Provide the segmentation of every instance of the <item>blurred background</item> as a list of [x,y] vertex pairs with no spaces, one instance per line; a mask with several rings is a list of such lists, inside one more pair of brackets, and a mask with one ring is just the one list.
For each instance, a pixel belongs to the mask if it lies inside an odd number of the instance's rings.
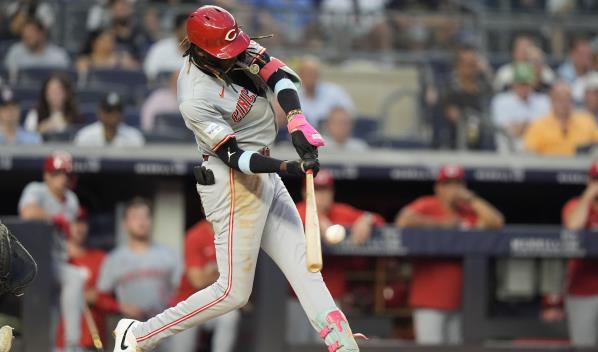
[[[191,132],[185,128],[176,99],[176,78],[183,61],[178,43],[185,37],[186,15],[202,4],[215,4],[230,10],[244,30],[257,40],[301,75],[304,84],[299,92],[304,114],[326,136],[327,146],[319,150],[323,167],[315,182],[322,234],[334,223],[347,228],[346,238],[324,237],[324,279],[356,330],[370,336],[362,351],[473,351],[598,349],[598,236],[591,232],[598,227],[598,164],[593,161],[598,133],[598,0],[569,0],[213,0],[0,0],[0,217],[37,258],[41,272],[23,297],[0,296],[0,323],[16,327],[15,351],[94,351],[93,336],[98,335],[107,350],[113,343],[110,332],[119,316],[147,319],[217,279],[211,229],[204,217],[191,169],[202,161]],[[326,348],[311,327],[284,278],[267,256],[261,255],[250,304],[161,347],[162,351],[192,352],[273,351],[321,351]],[[286,132],[284,116],[279,116],[280,128],[273,156],[292,160],[295,154]],[[283,178],[303,217],[304,207],[301,179]],[[123,251],[135,252],[133,264],[119,259]],[[90,309],[82,311],[75,302],[85,302]]]

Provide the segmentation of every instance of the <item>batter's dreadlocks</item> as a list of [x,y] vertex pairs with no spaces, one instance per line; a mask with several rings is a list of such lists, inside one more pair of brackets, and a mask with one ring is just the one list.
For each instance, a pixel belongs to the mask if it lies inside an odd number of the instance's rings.
[[[183,57],[188,57],[190,63],[191,63],[201,70],[206,71],[229,86],[232,86],[232,81],[229,72],[237,70],[244,70],[249,72],[249,67],[244,61],[245,56],[249,55],[263,65],[265,61],[254,53],[250,53],[246,51],[242,53],[236,58],[228,60],[224,60],[216,58],[190,42],[188,38],[186,38],[179,44],[183,50]],[[274,35],[264,35],[266,36],[252,37],[251,40],[269,38]],[[228,66],[223,65],[227,62]]]

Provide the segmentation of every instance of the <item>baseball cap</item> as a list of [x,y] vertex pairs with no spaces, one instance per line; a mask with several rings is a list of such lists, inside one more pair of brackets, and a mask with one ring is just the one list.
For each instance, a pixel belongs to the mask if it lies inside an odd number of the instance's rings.
[[72,158],[71,155],[63,151],[56,151],[47,158],[44,165],[44,172],[56,172],[58,171],[67,173],[71,173],[73,170]]
[[334,179],[332,173],[328,170],[320,170],[314,179],[314,187],[318,188],[329,187],[333,187],[334,185]]
[[114,92],[108,92],[103,98],[100,104],[100,108],[105,111],[113,111],[115,110],[122,111],[123,107],[123,102],[121,97],[118,93]]
[[584,78],[585,84],[585,90],[587,91],[594,90],[598,90],[598,71],[592,71],[587,74]]
[[15,98],[14,92],[8,87],[0,87],[0,106],[3,106],[11,104],[16,104],[17,102]]
[[526,63],[515,63],[513,69],[513,83],[525,83],[529,84],[533,83],[534,79],[534,73],[532,68],[530,64]]
[[588,173],[588,176],[591,178],[598,178],[598,160],[594,160],[590,166]]
[[465,173],[463,168],[461,166],[452,164],[453,165],[446,165],[441,168],[438,173],[437,178],[438,183],[454,180],[459,181],[463,181],[465,177]]

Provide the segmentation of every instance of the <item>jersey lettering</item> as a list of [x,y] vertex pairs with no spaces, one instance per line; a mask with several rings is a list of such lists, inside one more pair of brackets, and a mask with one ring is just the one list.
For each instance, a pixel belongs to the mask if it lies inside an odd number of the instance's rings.
[[246,88],[242,88],[240,93],[239,98],[237,102],[236,108],[231,117],[234,122],[239,122],[248,114],[251,109],[257,98],[257,94],[250,93]]

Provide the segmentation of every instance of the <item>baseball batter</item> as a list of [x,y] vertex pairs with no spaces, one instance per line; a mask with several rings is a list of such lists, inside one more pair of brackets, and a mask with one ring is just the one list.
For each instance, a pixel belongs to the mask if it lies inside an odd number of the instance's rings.
[[[115,351],[149,351],[163,339],[245,305],[251,293],[259,249],[263,249],[281,269],[294,289],[311,323],[324,340],[330,352],[360,351],[345,316],[336,306],[320,274],[307,272],[305,260],[305,241],[302,224],[293,202],[277,172],[301,176],[308,170],[318,171],[317,148],[325,144],[320,135],[306,120],[302,112],[297,93],[298,76],[281,61],[268,55],[267,51],[241,30],[230,12],[215,6],[202,6],[188,17],[185,62],[179,73],[178,94],[181,112],[188,128],[193,131],[204,162],[196,171],[197,185],[207,219],[214,227],[217,263],[220,276],[216,282],[173,307],[144,322],[127,319],[120,320],[115,330]],[[271,103],[275,98],[287,115],[289,132],[301,160],[283,161],[269,157],[269,146],[273,143],[276,133],[275,117]]]

